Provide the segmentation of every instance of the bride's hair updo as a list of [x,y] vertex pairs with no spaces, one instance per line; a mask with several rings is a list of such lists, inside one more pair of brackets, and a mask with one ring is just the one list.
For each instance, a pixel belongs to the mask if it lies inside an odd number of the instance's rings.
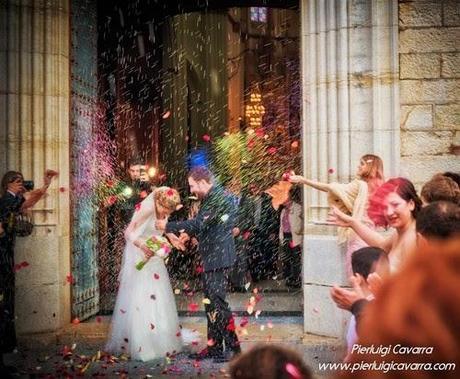
[[177,190],[170,187],[162,186],[163,187],[158,187],[155,191],[154,195],[155,201],[165,208],[171,211],[171,212],[175,211],[180,204],[180,196]]

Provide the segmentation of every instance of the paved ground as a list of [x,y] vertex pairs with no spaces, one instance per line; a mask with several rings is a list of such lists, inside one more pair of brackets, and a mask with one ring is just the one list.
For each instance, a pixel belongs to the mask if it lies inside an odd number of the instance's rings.
[[[47,377],[86,377],[165,378],[228,378],[228,364],[215,364],[208,360],[199,362],[189,359],[185,352],[173,357],[144,363],[129,360],[125,357],[116,357],[104,354],[101,350],[105,343],[110,317],[104,317],[70,326],[58,334],[47,334],[20,336],[20,351],[7,357],[7,362],[16,366],[21,373],[18,377],[24,378]],[[340,344],[336,339],[303,334],[302,318],[294,317],[256,318],[252,317],[244,328],[238,328],[243,351],[258,343],[268,343],[285,344],[298,351],[315,373],[315,377],[324,378],[328,376],[317,372],[319,362],[335,361],[340,358],[341,352]],[[205,319],[201,317],[182,317],[181,322],[184,327],[195,329],[205,336],[206,324]],[[236,324],[240,325],[242,319],[237,317]],[[200,345],[191,347],[199,350]]]

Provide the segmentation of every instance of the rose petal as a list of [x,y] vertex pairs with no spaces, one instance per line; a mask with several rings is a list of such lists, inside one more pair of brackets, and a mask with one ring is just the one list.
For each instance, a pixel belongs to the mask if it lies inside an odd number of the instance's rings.
[[208,339],[207,344],[207,346],[213,346],[215,345],[215,341],[212,339]]
[[72,274],[68,274],[66,277],[66,281],[71,284],[74,284],[74,279]]
[[296,366],[291,363],[287,363],[285,366],[285,369],[292,379],[300,379],[303,377],[300,371]]
[[188,311],[191,312],[197,312],[199,309],[199,305],[196,303],[192,303],[188,304]]

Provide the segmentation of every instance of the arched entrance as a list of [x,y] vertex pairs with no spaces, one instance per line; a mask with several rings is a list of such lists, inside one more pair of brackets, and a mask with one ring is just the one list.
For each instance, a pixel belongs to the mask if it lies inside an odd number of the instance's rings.
[[[265,149],[280,149],[284,142],[289,154],[279,153],[287,161],[290,153],[299,162],[300,110],[298,7],[297,2],[208,2],[205,6],[200,3],[142,2],[132,5],[122,2],[113,4],[78,1],[72,3],[73,54],[72,63],[73,144],[73,185],[78,188],[83,180],[86,184],[82,191],[73,193],[74,222],[72,272],[74,281],[72,301],[73,316],[82,320],[101,311],[110,312],[116,293],[116,273],[120,263],[123,244],[117,236],[122,230],[106,208],[106,200],[117,195],[105,184],[124,174],[127,160],[136,154],[168,176],[167,185],[184,186],[188,159],[193,150],[204,146],[203,136],[208,135],[215,139],[227,132],[244,134],[250,128],[262,133],[259,140],[270,139]],[[273,243],[263,245],[258,264],[263,267],[265,259],[278,255],[279,212],[271,212],[269,225],[275,224],[275,228],[260,227],[266,232],[260,239],[273,238]],[[237,167],[226,165],[219,174],[232,187],[242,188],[238,178],[243,169],[240,161]],[[247,107],[259,108],[261,90],[267,107],[267,115],[255,117],[247,112]],[[257,180],[262,182],[260,191],[267,189],[269,181],[276,182],[276,178],[265,178],[268,166],[258,169]],[[281,275],[276,270],[279,259],[273,259],[271,271],[264,276],[271,281]],[[296,314],[301,314],[301,291],[297,290],[297,301],[292,301]],[[80,14],[93,13],[84,20],[96,20],[97,28],[89,29]],[[87,120],[86,115],[90,102],[97,117]],[[97,152],[97,161],[87,162],[88,151]],[[258,8],[238,8],[232,13],[226,7],[264,5]],[[98,37],[98,48],[89,42],[96,32]],[[281,177],[280,167],[270,174]],[[251,167],[263,166],[264,162],[256,162]],[[295,148],[290,147],[290,139],[296,141]],[[98,86],[94,87],[94,76],[98,77]],[[88,100],[80,109],[81,98]],[[256,91],[259,100],[252,99]],[[231,47],[227,38],[233,38]],[[246,175],[246,187],[250,184]],[[293,96],[284,95],[295,91]],[[269,164],[276,160],[270,157]]]

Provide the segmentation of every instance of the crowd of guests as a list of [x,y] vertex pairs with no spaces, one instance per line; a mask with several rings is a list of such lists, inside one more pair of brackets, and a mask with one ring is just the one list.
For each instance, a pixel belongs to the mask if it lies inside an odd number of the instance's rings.
[[[337,196],[337,190],[330,196],[332,209],[329,221],[335,225],[353,230],[354,234],[345,234],[347,238],[360,239],[365,246],[346,253],[351,273],[350,280],[351,289],[335,286],[331,290],[331,298],[339,308],[350,311],[351,317],[346,337],[347,351],[344,361],[357,369],[340,371],[331,375],[337,377],[384,378],[457,378],[460,361],[460,305],[458,294],[460,283],[460,174],[448,172],[435,175],[423,185],[419,198],[412,183],[404,178],[391,179],[373,188],[358,188],[347,196],[343,192]],[[231,378],[308,378],[313,377],[298,353],[279,346],[264,345],[253,348],[231,363]],[[328,192],[337,186],[309,181],[299,176],[293,176],[292,181],[312,186],[317,189]],[[359,212],[349,200],[358,197],[359,190],[366,193],[366,213]],[[356,346],[372,347],[389,347],[388,354],[362,353]],[[413,349],[413,353],[402,354],[395,346]],[[391,228],[390,234],[382,235],[380,227]]]
[[[348,347],[345,361],[350,363],[379,361],[453,363],[460,364],[460,303],[457,295],[460,284],[460,175],[452,172],[436,174],[422,186],[419,197],[413,183],[405,178],[394,178],[384,181],[383,164],[380,158],[374,155],[366,155],[361,158],[356,179],[347,184],[316,182],[291,173],[288,179],[293,185],[286,200],[278,210],[273,209],[271,195],[254,185],[234,199],[238,212],[233,233],[237,247],[237,260],[231,276],[234,289],[241,289],[248,280],[256,281],[278,275],[280,261],[286,285],[300,286],[302,210],[299,183],[327,193],[331,209],[328,222],[339,227],[339,243],[346,244],[345,266],[350,275],[350,288],[335,286],[331,289],[331,299],[337,306],[350,312],[351,318],[346,338]],[[1,292],[0,311],[1,353],[5,353],[15,346],[14,321],[14,266],[15,220],[44,196],[49,185],[56,172],[47,169],[42,189],[25,191],[23,174],[11,171],[4,175],[1,185],[0,213],[0,288]],[[231,364],[230,374],[234,378],[310,378],[311,373],[296,353],[274,345],[256,347],[236,358]],[[433,347],[433,354],[394,354],[385,357],[372,354],[358,354],[353,347],[357,345],[400,345],[416,347]],[[375,370],[356,372],[344,371],[339,376],[352,377],[379,377],[382,373]],[[419,371],[417,377],[448,377],[453,373],[446,371]],[[386,372],[385,377],[410,377],[410,371],[398,371]],[[178,217],[193,218],[193,205]],[[197,241],[189,241],[191,249],[196,248]]]

